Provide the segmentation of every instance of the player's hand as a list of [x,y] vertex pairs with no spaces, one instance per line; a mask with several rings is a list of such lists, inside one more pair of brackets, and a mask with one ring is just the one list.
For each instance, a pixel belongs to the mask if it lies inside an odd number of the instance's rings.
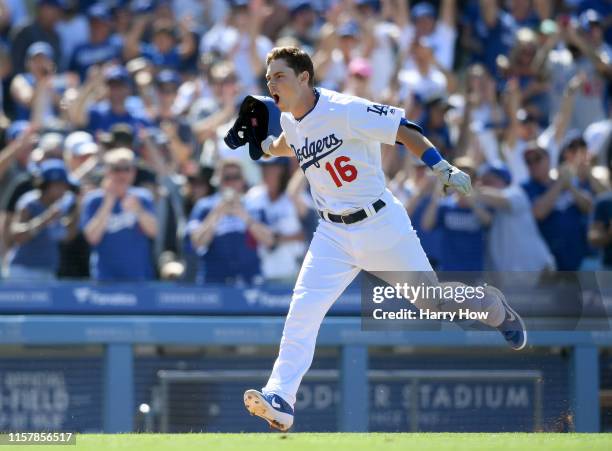
[[434,165],[432,169],[442,183],[445,189],[451,187],[458,191],[460,194],[467,195],[471,193],[471,180],[469,175],[455,167],[449,164],[446,160],[443,160]]

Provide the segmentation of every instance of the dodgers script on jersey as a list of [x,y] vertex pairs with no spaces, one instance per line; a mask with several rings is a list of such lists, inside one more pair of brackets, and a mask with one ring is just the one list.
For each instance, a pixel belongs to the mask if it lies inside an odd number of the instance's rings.
[[296,120],[291,113],[282,113],[281,118],[281,126],[285,134],[286,141],[293,151],[310,184],[313,198],[318,209],[337,214],[344,214],[357,209],[361,209],[379,199],[385,191],[385,179],[381,164],[381,154],[380,143],[395,144],[398,129],[404,114],[403,109],[373,103],[364,99],[324,89],[318,88],[318,99],[313,109],[300,120]]

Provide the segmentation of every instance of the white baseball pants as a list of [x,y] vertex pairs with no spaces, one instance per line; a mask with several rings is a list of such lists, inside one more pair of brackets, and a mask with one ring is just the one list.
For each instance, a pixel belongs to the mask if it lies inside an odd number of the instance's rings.
[[329,309],[361,270],[387,271],[433,271],[402,204],[387,192],[383,197],[386,206],[373,216],[354,224],[349,225],[320,221],[298,275],[289,311],[286,319],[278,357],[264,392],[276,393],[292,405],[303,376],[312,363],[318,331],[324,317]]
[[291,405],[295,404],[296,394],[302,379],[312,363],[318,331],[324,317],[331,306],[361,270],[376,272],[381,271],[410,271],[429,272],[436,277],[403,205],[388,190],[382,197],[386,204],[378,213],[357,223],[349,225],[320,221],[297,279],[289,311],[285,323],[278,356],[267,384],[262,390],[266,393],[276,393]]

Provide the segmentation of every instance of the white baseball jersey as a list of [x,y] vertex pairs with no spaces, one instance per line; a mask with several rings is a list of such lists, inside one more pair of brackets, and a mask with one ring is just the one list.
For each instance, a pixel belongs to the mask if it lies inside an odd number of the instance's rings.
[[394,144],[401,119],[405,116],[403,109],[373,103],[364,99],[319,88],[317,101],[312,110],[299,120],[295,119],[291,113],[282,113],[280,122],[288,144],[293,151],[310,184],[313,198],[318,209],[336,214],[342,214],[365,207],[379,199],[385,191],[385,178],[381,164],[381,152],[380,143]]

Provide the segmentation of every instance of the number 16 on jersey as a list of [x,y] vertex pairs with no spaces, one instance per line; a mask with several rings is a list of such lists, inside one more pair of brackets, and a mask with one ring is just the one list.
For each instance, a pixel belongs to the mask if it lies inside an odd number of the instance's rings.
[[342,181],[349,183],[353,181],[357,178],[358,172],[356,167],[350,163],[350,158],[346,156],[339,156],[334,160],[333,165],[330,161],[325,164],[325,168],[330,175],[336,186],[339,188],[343,185]]

